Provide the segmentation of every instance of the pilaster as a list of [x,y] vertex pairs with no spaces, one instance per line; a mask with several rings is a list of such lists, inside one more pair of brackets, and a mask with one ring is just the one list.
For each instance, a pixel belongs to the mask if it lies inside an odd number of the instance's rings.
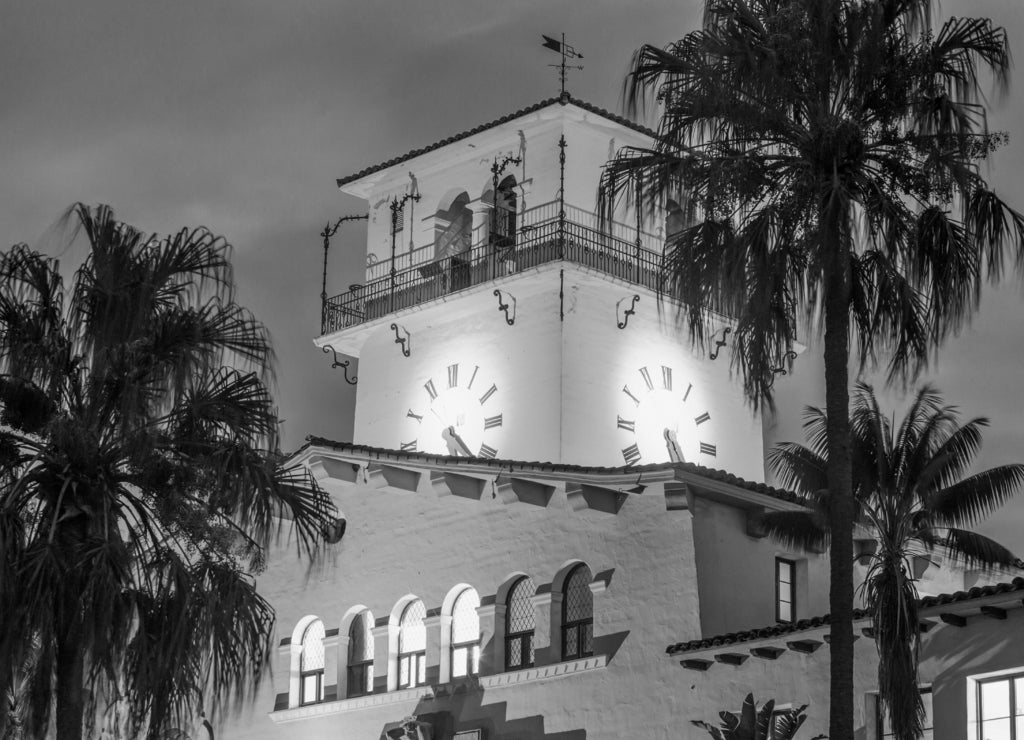
[[503,672],[505,665],[505,618],[507,607],[503,604],[492,603],[479,606],[476,610],[479,620],[481,651],[479,672],[481,676]]
[[557,662],[561,659],[560,633],[563,593],[551,591],[536,594],[531,598],[535,613],[535,630],[534,637],[535,665],[539,666]]
[[374,693],[385,691],[394,691],[397,687],[398,678],[397,673],[392,667],[397,656],[397,647],[392,655],[392,647],[389,638],[389,626],[385,620],[383,624],[379,623],[371,629],[374,647],[374,682],[373,689]]

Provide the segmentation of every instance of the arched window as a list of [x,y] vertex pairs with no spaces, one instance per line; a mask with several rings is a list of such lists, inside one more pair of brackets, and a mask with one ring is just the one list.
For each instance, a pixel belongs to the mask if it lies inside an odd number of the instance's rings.
[[535,593],[534,583],[528,575],[518,579],[510,590],[506,605],[505,658],[507,671],[530,667],[534,666],[534,645],[535,615],[532,598]]
[[435,214],[435,258],[440,259],[461,254],[468,251],[471,245],[472,213],[468,207],[469,195],[464,191],[456,196],[446,208],[439,208]]
[[322,620],[316,619],[308,625],[302,636],[300,660],[300,704],[307,704],[315,703],[324,700],[324,685],[323,681],[325,660],[325,653],[324,644],[325,630]]
[[417,599],[408,604],[405,608],[400,619],[398,644],[399,688],[408,688],[424,684],[426,680],[426,635],[424,621],[426,614],[423,602]]
[[349,631],[347,693],[349,697],[359,696],[372,693],[373,689],[373,671],[374,647],[370,615],[369,611],[363,611],[353,619]]
[[563,591],[562,638],[562,654],[563,660],[579,658],[592,655],[593,628],[593,595],[589,587],[591,576],[589,568],[583,564],[579,564],[571,571],[566,580]]
[[479,597],[473,588],[466,588],[457,597],[452,609],[452,633],[451,637],[452,671],[452,678],[478,674],[479,670],[480,640],[479,618],[476,610],[480,605]]
[[684,228],[684,214],[682,209],[676,201],[669,199],[665,205],[665,237],[666,251],[670,251],[671,243],[674,239]]

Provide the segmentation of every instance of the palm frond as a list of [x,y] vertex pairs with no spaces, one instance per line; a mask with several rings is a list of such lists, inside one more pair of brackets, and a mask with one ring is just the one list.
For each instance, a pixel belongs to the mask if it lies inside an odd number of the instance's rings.
[[980,521],[1006,503],[1015,495],[1024,483],[1024,465],[1012,464],[990,469],[964,479],[928,496],[927,507],[937,525],[969,526]]
[[960,562],[967,567],[972,567],[986,569],[996,566],[1014,567],[1018,561],[1015,555],[1002,545],[987,537],[971,531],[955,528],[948,528],[944,544],[954,561]]

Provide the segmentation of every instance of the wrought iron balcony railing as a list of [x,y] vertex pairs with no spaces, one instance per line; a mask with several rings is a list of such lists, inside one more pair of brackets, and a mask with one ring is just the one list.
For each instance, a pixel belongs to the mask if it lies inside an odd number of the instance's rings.
[[472,239],[473,247],[463,252],[438,259],[429,259],[433,245],[401,255],[393,265],[389,260],[370,265],[366,284],[351,286],[349,291],[328,299],[322,307],[322,335],[385,316],[393,312],[554,261],[569,261],[653,290],[660,289],[662,252],[642,247],[643,242],[660,244],[660,240],[641,231],[639,240],[635,229],[613,222],[602,227],[595,215],[567,205],[565,219],[559,218],[558,203],[548,203],[523,213],[515,237],[492,236],[477,230]]

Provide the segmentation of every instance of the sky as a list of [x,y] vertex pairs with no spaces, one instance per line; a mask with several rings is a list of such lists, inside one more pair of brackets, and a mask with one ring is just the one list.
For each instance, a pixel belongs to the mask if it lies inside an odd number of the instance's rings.
[[[575,97],[620,113],[622,83],[634,50],[646,43],[662,46],[699,27],[702,4],[696,0],[526,0],[499,3],[470,0],[184,0],[180,2],[0,0],[0,246],[23,242],[62,259],[67,275],[85,254],[81,243],[69,245],[54,224],[73,202],[110,204],[121,219],[149,232],[162,234],[202,224],[232,242],[238,296],[271,330],[278,358],[276,395],[284,425],[284,448],[295,449],[310,434],[349,441],[354,393],[311,341],[319,332],[322,228],[340,215],[365,212],[366,204],[338,192],[334,180],[557,94],[556,55],[540,47],[540,34],[561,34],[583,55],[584,70],[570,74],[569,90]],[[967,417],[990,417],[978,469],[1024,460],[1024,280],[1013,276],[988,291],[970,327],[945,343],[927,377]],[[1011,77],[1010,93],[990,98],[989,127],[1010,134],[1010,143],[996,154],[988,176],[999,194],[1024,211],[1024,88]],[[769,441],[800,440],[803,406],[823,403],[820,347],[812,337],[793,374],[776,382],[778,413],[769,425]],[[942,15],[988,17],[1008,31],[1012,50],[1024,55],[1024,4],[1019,0],[944,0]],[[328,281],[331,296],[361,280],[363,226],[357,222],[342,229],[332,242]],[[1024,493],[977,528],[1024,556]],[[893,409],[903,409],[900,388],[884,394]],[[876,374],[866,377],[881,387],[885,379]]]

